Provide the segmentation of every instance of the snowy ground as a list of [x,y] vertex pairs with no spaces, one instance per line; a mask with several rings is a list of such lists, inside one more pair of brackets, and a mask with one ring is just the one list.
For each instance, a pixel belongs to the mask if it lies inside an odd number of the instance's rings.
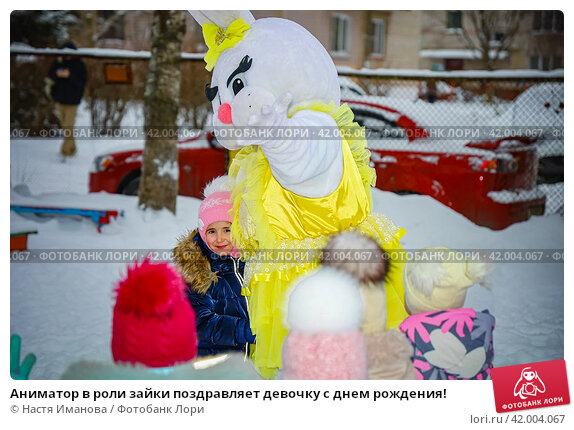
[[[10,267],[10,332],[22,335],[22,355],[33,351],[39,358],[31,374],[31,379],[57,379],[70,363],[83,358],[111,362],[110,335],[113,301],[112,288],[126,266],[124,262],[28,263],[12,263]],[[175,245],[177,237],[195,225],[199,201],[191,198],[178,197],[176,217],[166,211],[155,214],[141,212],[137,208],[137,198],[101,193],[88,195],[87,190],[87,175],[93,156],[118,145],[118,141],[78,141],[78,156],[63,165],[58,159],[59,140],[11,140],[11,186],[27,182],[31,194],[39,200],[73,202],[79,205],[123,209],[126,215],[117,222],[104,227],[100,235],[91,220],[63,219],[44,219],[32,221],[39,233],[29,237],[29,248],[34,249],[68,250],[73,249],[143,250],[169,250]],[[495,365],[500,366],[563,358],[564,329],[564,268],[562,263],[496,263],[490,291],[474,286],[470,291],[465,305],[480,309],[488,309],[497,319],[495,334]],[[461,249],[555,249],[564,247],[564,218],[560,215],[536,217],[498,232],[474,225],[464,217],[426,196],[402,196],[374,190],[374,210],[385,214],[408,231],[402,242],[409,251],[436,244]],[[11,214],[11,225],[22,222],[21,216]]]

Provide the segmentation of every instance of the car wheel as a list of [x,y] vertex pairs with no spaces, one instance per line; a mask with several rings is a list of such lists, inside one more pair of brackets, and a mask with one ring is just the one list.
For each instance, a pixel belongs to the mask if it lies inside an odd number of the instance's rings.
[[134,196],[138,195],[141,176],[137,176],[126,183],[121,192],[121,194],[127,195]]

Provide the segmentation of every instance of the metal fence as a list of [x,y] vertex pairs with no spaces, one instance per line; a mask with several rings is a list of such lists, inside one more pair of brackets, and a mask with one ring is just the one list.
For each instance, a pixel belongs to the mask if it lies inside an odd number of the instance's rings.
[[[524,175],[530,176],[506,194],[501,193],[497,199],[513,198],[512,192],[519,194],[526,190],[546,194],[546,214],[563,212],[564,100],[564,85],[563,72],[512,71],[500,72],[463,71],[459,72],[437,72],[410,70],[354,70],[339,67],[343,100],[351,101],[358,119],[367,127],[370,148],[382,150],[390,146],[408,151],[420,149],[424,141],[424,151],[451,154],[487,141],[505,141],[496,148],[489,148],[500,153],[508,150],[507,143],[514,138],[535,149],[538,160]],[[148,58],[124,58],[116,54],[112,58],[84,57],[88,67],[89,79],[85,102],[89,107],[92,127],[143,126],[143,115],[130,115],[130,111],[143,111],[143,100],[148,67]],[[34,127],[60,127],[52,104],[44,91],[44,80],[54,56],[11,50],[11,130]],[[204,95],[204,86],[210,79],[203,62],[196,57],[183,59],[179,125],[183,128],[204,128],[208,123],[211,107]],[[106,64],[124,64],[129,70],[129,83],[109,83],[105,74]]]
[[[564,86],[563,71],[546,72],[530,71],[505,71],[491,72],[477,71],[439,72],[408,70],[353,71],[347,68],[339,68],[343,100],[349,100],[356,109],[369,105],[364,124],[372,137],[369,141],[371,149],[400,149],[417,152],[424,148],[425,152],[457,154],[470,147],[492,149],[501,157],[508,151],[520,162],[511,148],[511,143],[536,152],[537,161],[526,171],[516,172],[517,178],[507,191],[495,197],[505,203],[519,196],[524,197],[524,189],[529,189],[529,195],[546,194],[546,214],[563,213],[564,193]],[[412,121],[401,120],[405,125],[396,127],[400,114]],[[393,127],[406,129],[410,136],[393,131]],[[405,145],[393,141],[393,137],[404,140]],[[421,128],[427,132],[421,141]],[[508,177],[514,172],[505,171]],[[365,115],[364,111],[357,116]]]

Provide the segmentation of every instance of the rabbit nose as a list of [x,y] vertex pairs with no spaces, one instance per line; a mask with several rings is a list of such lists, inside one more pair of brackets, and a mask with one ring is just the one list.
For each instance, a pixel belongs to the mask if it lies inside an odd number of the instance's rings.
[[232,122],[231,106],[227,103],[224,103],[219,107],[218,112],[218,118],[222,123],[227,124],[231,124]]

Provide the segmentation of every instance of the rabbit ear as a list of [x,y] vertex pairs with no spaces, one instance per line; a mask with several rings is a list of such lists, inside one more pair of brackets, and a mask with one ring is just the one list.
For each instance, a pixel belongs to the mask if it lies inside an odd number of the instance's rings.
[[241,19],[248,24],[252,24],[255,20],[252,14],[247,10],[230,11],[218,10],[207,11],[207,10],[200,11],[194,10],[190,10],[190,12],[193,17],[200,25],[207,24],[215,24],[225,30],[234,20]]
[[201,25],[206,24],[214,24],[208,17],[201,12],[203,11],[193,10],[189,10],[189,12],[197,23],[201,26]]

